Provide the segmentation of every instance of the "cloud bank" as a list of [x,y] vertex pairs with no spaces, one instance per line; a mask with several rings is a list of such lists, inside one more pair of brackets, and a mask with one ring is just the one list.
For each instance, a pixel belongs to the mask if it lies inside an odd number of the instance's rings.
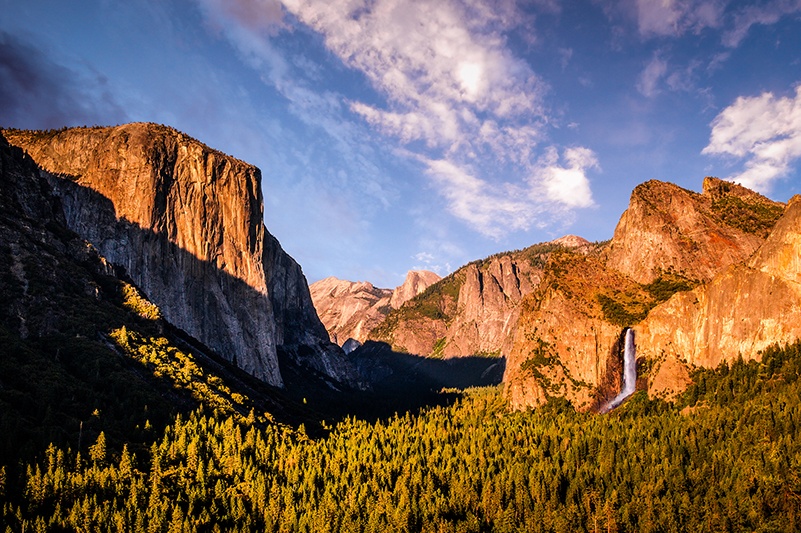
[[764,193],[769,192],[773,183],[777,180],[785,177],[793,170],[793,165],[801,156],[801,85],[798,85],[793,96],[777,98],[771,92],[752,97],[740,97],[713,120],[709,144],[703,149],[702,154],[727,156],[743,161],[743,170],[728,178],[745,186]]

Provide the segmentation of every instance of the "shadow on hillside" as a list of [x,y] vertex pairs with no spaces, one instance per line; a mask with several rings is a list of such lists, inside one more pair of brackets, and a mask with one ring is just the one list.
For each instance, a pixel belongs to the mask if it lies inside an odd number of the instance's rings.
[[462,395],[462,390],[472,387],[497,385],[501,383],[506,363],[505,358],[466,357],[446,359],[435,359],[404,353],[394,352],[387,343],[369,341],[348,355],[362,378],[371,385],[372,391],[343,390],[336,392],[315,382],[315,377],[297,366],[279,353],[282,372],[288,385],[287,392],[304,405],[318,413],[318,418],[330,422],[351,416],[371,421],[409,412],[415,412],[426,407],[450,405]]
[[[79,184],[74,176],[45,174],[60,200],[67,228],[58,215],[51,227],[65,244],[75,238],[70,228],[84,228],[82,238],[92,243],[115,268],[117,277],[127,279],[130,272],[140,273],[132,282],[161,309],[168,323],[158,326],[156,333],[166,336],[180,349],[191,354],[204,373],[219,376],[232,393],[245,394],[256,412],[269,412],[276,421],[296,426],[304,423],[311,434],[322,433],[323,421],[329,425],[348,416],[373,420],[430,406],[449,404],[459,393],[442,390],[500,383],[505,363],[503,359],[466,358],[449,360],[436,360],[393,352],[384,344],[370,343],[348,357],[335,345],[308,346],[297,344],[279,347],[279,366],[286,388],[273,387],[242,370],[230,346],[218,339],[228,336],[252,346],[260,340],[262,323],[253,319],[254,311],[266,297],[249,285],[170,241],[177,223],[165,214],[169,191],[157,191],[153,209],[154,227],[149,230],[118,216],[113,201],[94,190]],[[118,427],[121,436],[147,418],[156,432],[178,412],[185,412],[199,405],[197,398],[181,392],[164,378],[153,375],[132,360],[123,365],[132,373],[127,380],[118,373],[114,379],[129,382],[133,387],[116,389],[123,396],[113,400],[115,405],[129,406],[123,410],[104,409],[98,405],[108,395],[89,392],[108,385],[98,373],[90,379],[80,373],[66,372],[81,382],[88,401],[70,408],[70,416],[78,420],[99,407],[111,426]],[[81,297],[80,306],[106,306],[105,323],[95,325],[95,335],[106,336],[111,329],[127,325],[119,295],[104,293],[104,285],[114,291],[112,282],[97,283],[100,292],[90,298]],[[349,370],[354,379],[370,385],[368,392],[332,380],[311,362],[322,350]],[[72,319],[56,308],[47,310],[48,332],[31,331],[31,336],[48,335],[69,338],[87,333],[75,330]],[[59,366],[59,348],[55,339],[37,348]],[[282,309],[292,323],[308,321],[308,309]],[[107,357],[118,358],[121,353],[96,340],[98,362]],[[284,340],[296,341],[307,336],[302,328],[288,331]],[[48,282],[46,291],[60,292],[65,284]],[[92,312],[78,311],[84,324],[92,324]],[[298,303],[297,295],[283,295],[290,306]],[[11,317],[6,327],[15,332],[20,326]],[[231,312],[240,321],[241,329],[231,326]],[[59,412],[57,398],[52,405],[41,409]],[[199,325],[193,333],[183,325],[193,323]],[[153,396],[162,398],[156,414]],[[82,448],[93,441],[84,436]],[[236,310],[227,306],[227,302],[237,302]],[[315,330],[326,331],[319,322]],[[68,444],[74,440],[74,435],[65,439]]]

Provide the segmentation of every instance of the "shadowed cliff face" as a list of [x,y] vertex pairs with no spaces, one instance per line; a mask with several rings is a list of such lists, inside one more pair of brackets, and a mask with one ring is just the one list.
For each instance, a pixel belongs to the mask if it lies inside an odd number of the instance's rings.
[[308,345],[314,348],[306,363],[339,381],[356,383],[352,369],[336,347],[329,345],[325,331],[313,309],[304,277],[299,267],[264,228],[260,176],[257,168],[213,150],[170,128],[148,124],[133,124],[112,128],[81,128],[43,133],[8,131],[8,141],[25,149],[50,176],[50,182],[62,200],[68,227],[95,245],[106,258],[122,267],[161,309],[168,320],[253,375],[273,385],[283,385],[275,350],[280,346]]

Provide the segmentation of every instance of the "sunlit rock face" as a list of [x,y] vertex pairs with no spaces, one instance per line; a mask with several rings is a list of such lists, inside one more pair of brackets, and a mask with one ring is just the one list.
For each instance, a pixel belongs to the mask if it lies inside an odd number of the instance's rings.
[[391,312],[383,322],[372,330],[371,339],[388,343],[396,350],[420,355],[449,358],[474,356],[508,356],[512,346],[523,297],[533,291],[540,282],[543,266],[552,252],[571,248],[582,254],[593,246],[580,237],[568,236],[554,241],[538,244],[522,250],[497,254],[488,258],[467,264]]
[[801,196],[796,196],[789,202],[786,210],[764,243],[746,262],[731,266],[714,276],[712,280],[691,291],[677,294],[668,301],[654,309],[638,328],[640,354],[657,361],[669,357],[691,365],[714,368],[724,361],[731,362],[740,357],[747,359],[759,357],[759,351],[775,343],[787,343],[801,337]]
[[[226,155],[168,127],[149,124],[132,124],[109,128],[79,128],[50,132],[6,132],[10,142],[25,149],[48,176],[62,202],[69,227],[97,247],[106,258],[122,267],[163,311],[165,318],[252,375],[278,387],[283,384],[276,353],[280,346],[292,352],[309,354],[303,362],[345,382],[353,376],[339,349],[330,344],[312,305],[306,281],[298,264],[282,250],[279,243],[264,227],[260,171],[253,166]],[[291,350],[296,345],[310,346],[312,350]]]
[[[646,361],[651,373],[637,380],[637,388],[648,388],[654,395],[671,398],[689,382],[689,365],[716,366],[720,361],[735,359],[739,352],[753,354],[772,342],[784,342],[796,337],[797,290],[788,286],[800,257],[789,232],[783,205],[737,185],[706,177],[701,195],[664,182],[650,181],[637,186],[609,244],[588,256],[561,254],[552,256],[544,268],[540,285],[524,300],[504,379],[507,396],[513,408],[537,407],[550,397],[565,397],[580,409],[596,409],[620,391],[622,385],[621,330],[627,326],[636,326],[638,361]],[[681,290],[665,303],[660,296],[666,290]],[[683,288],[669,289],[673,282],[687,285]]]
[[760,246],[783,209],[783,205],[738,185],[714,178],[706,178],[703,183],[703,193],[699,194],[668,183],[652,180],[637,186],[632,193],[628,209],[624,212],[616,228],[607,253],[607,265],[628,275],[639,283],[650,283],[666,271],[674,271],[688,278],[703,281],[708,280],[725,267],[744,261]]

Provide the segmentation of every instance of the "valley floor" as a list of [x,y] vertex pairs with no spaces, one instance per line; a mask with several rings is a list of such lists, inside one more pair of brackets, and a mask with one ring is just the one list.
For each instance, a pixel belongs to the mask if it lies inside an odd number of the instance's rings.
[[37,460],[19,468],[7,464],[0,477],[0,498],[6,531],[311,531],[423,531],[427,532],[598,531],[799,531],[801,522],[801,342],[784,349],[769,349],[761,362],[741,362],[695,373],[695,382],[674,405],[638,393],[609,415],[578,414],[563,400],[553,400],[538,411],[508,413],[497,388],[470,389],[458,402],[372,423],[349,418],[321,438],[310,438],[301,430],[198,410],[173,420],[145,451],[112,450],[101,437],[78,453],[50,446]]

